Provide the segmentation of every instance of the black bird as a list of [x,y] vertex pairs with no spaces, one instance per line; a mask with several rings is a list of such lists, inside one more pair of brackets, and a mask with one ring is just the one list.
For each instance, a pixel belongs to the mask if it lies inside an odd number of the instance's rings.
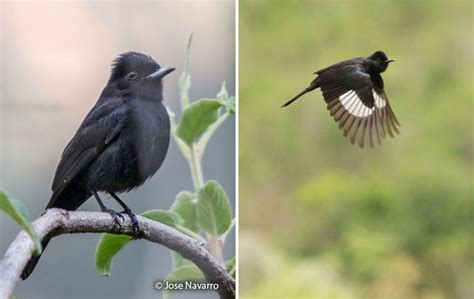
[[384,83],[380,74],[386,70],[389,63],[395,61],[388,58],[384,51],[378,51],[366,58],[360,57],[340,62],[315,72],[318,76],[311,82],[309,86],[281,107],[286,107],[308,92],[320,88],[330,113],[343,131],[344,136],[348,137],[353,145],[356,140],[361,148],[368,143],[372,148],[374,143],[374,134],[380,145],[387,132],[392,138],[398,132],[397,126],[401,126],[391,108],[384,90]]
[[[94,196],[102,211],[110,213],[120,227],[118,217],[123,215],[105,207],[97,192],[106,192],[124,208],[124,212],[130,216],[138,233],[138,224],[135,216],[127,205],[120,200],[116,193],[127,192],[141,185],[159,169],[167,153],[170,136],[170,123],[168,113],[163,103],[163,93],[162,78],[174,70],[174,68],[161,67],[149,56],[134,52],[129,52],[120,55],[113,63],[110,77],[97,102],[85,118],[74,136],[63,151],[52,185],[52,196],[46,208],[60,208],[72,211],[78,209],[89,197]],[[39,259],[39,255],[30,259],[20,278],[25,279],[30,275]],[[51,239],[45,239],[42,243],[44,249]]]

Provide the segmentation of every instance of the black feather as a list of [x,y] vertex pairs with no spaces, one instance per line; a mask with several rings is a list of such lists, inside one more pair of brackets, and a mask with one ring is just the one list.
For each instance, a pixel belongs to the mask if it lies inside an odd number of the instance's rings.
[[379,144],[387,134],[393,137],[399,130],[395,127],[399,124],[392,110],[384,91],[384,83],[380,73],[384,72],[391,61],[384,52],[378,51],[366,58],[359,57],[337,63],[315,72],[317,76],[307,88],[285,103],[282,107],[286,107],[310,91],[320,88],[330,114],[335,119],[343,133],[353,144],[356,140],[362,148],[367,141],[372,148],[374,136]]

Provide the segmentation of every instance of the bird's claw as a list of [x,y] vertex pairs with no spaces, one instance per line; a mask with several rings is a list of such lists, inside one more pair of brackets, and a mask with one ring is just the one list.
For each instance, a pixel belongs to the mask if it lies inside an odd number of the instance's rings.
[[121,226],[120,222],[119,217],[122,219],[122,223],[125,219],[124,216],[122,214],[115,211],[111,209],[103,209],[102,213],[103,212],[105,212],[110,214],[116,224],[118,225],[119,229],[120,230],[121,230]]
[[134,236],[135,239],[137,239],[140,237],[141,233],[141,231],[139,227],[138,220],[135,214],[129,209],[126,209],[121,213],[126,214],[130,217],[132,224],[132,232]]

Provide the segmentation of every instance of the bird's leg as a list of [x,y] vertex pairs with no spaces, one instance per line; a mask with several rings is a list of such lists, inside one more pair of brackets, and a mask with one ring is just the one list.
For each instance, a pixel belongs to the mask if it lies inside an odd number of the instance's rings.
[[132,222],[132,227],[134,235],[137,237],[140,235],[140,231],[138,223],[138,220],[136,216],[131,210],[115,193],[111,192],[108,193],[125,209],[123,210],[125,211],[121,212],[127,214],[130,218]]
[[99,205],[102,212],[105,212],[110,214],[119,228],[119,230],[121,229],[121,225],[120,222],[119,217],[122,218],[122,222],[124,219],[123,215],[113,210],[106,207],[101,200],[97,193],[98,192],[93,192],[93,194],[97,201]]

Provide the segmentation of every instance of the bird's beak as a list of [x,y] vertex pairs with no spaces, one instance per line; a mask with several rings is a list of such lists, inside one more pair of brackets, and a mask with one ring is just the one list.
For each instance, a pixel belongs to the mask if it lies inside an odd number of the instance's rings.
[[396,61],[393,59],[387,59],[386,62],[388,63]]
[[175,68],[171,67],[162,67],[153,73],[147,76],[147,78],[153,79],[156,78],[162,78],[168,74],[175,70]]

